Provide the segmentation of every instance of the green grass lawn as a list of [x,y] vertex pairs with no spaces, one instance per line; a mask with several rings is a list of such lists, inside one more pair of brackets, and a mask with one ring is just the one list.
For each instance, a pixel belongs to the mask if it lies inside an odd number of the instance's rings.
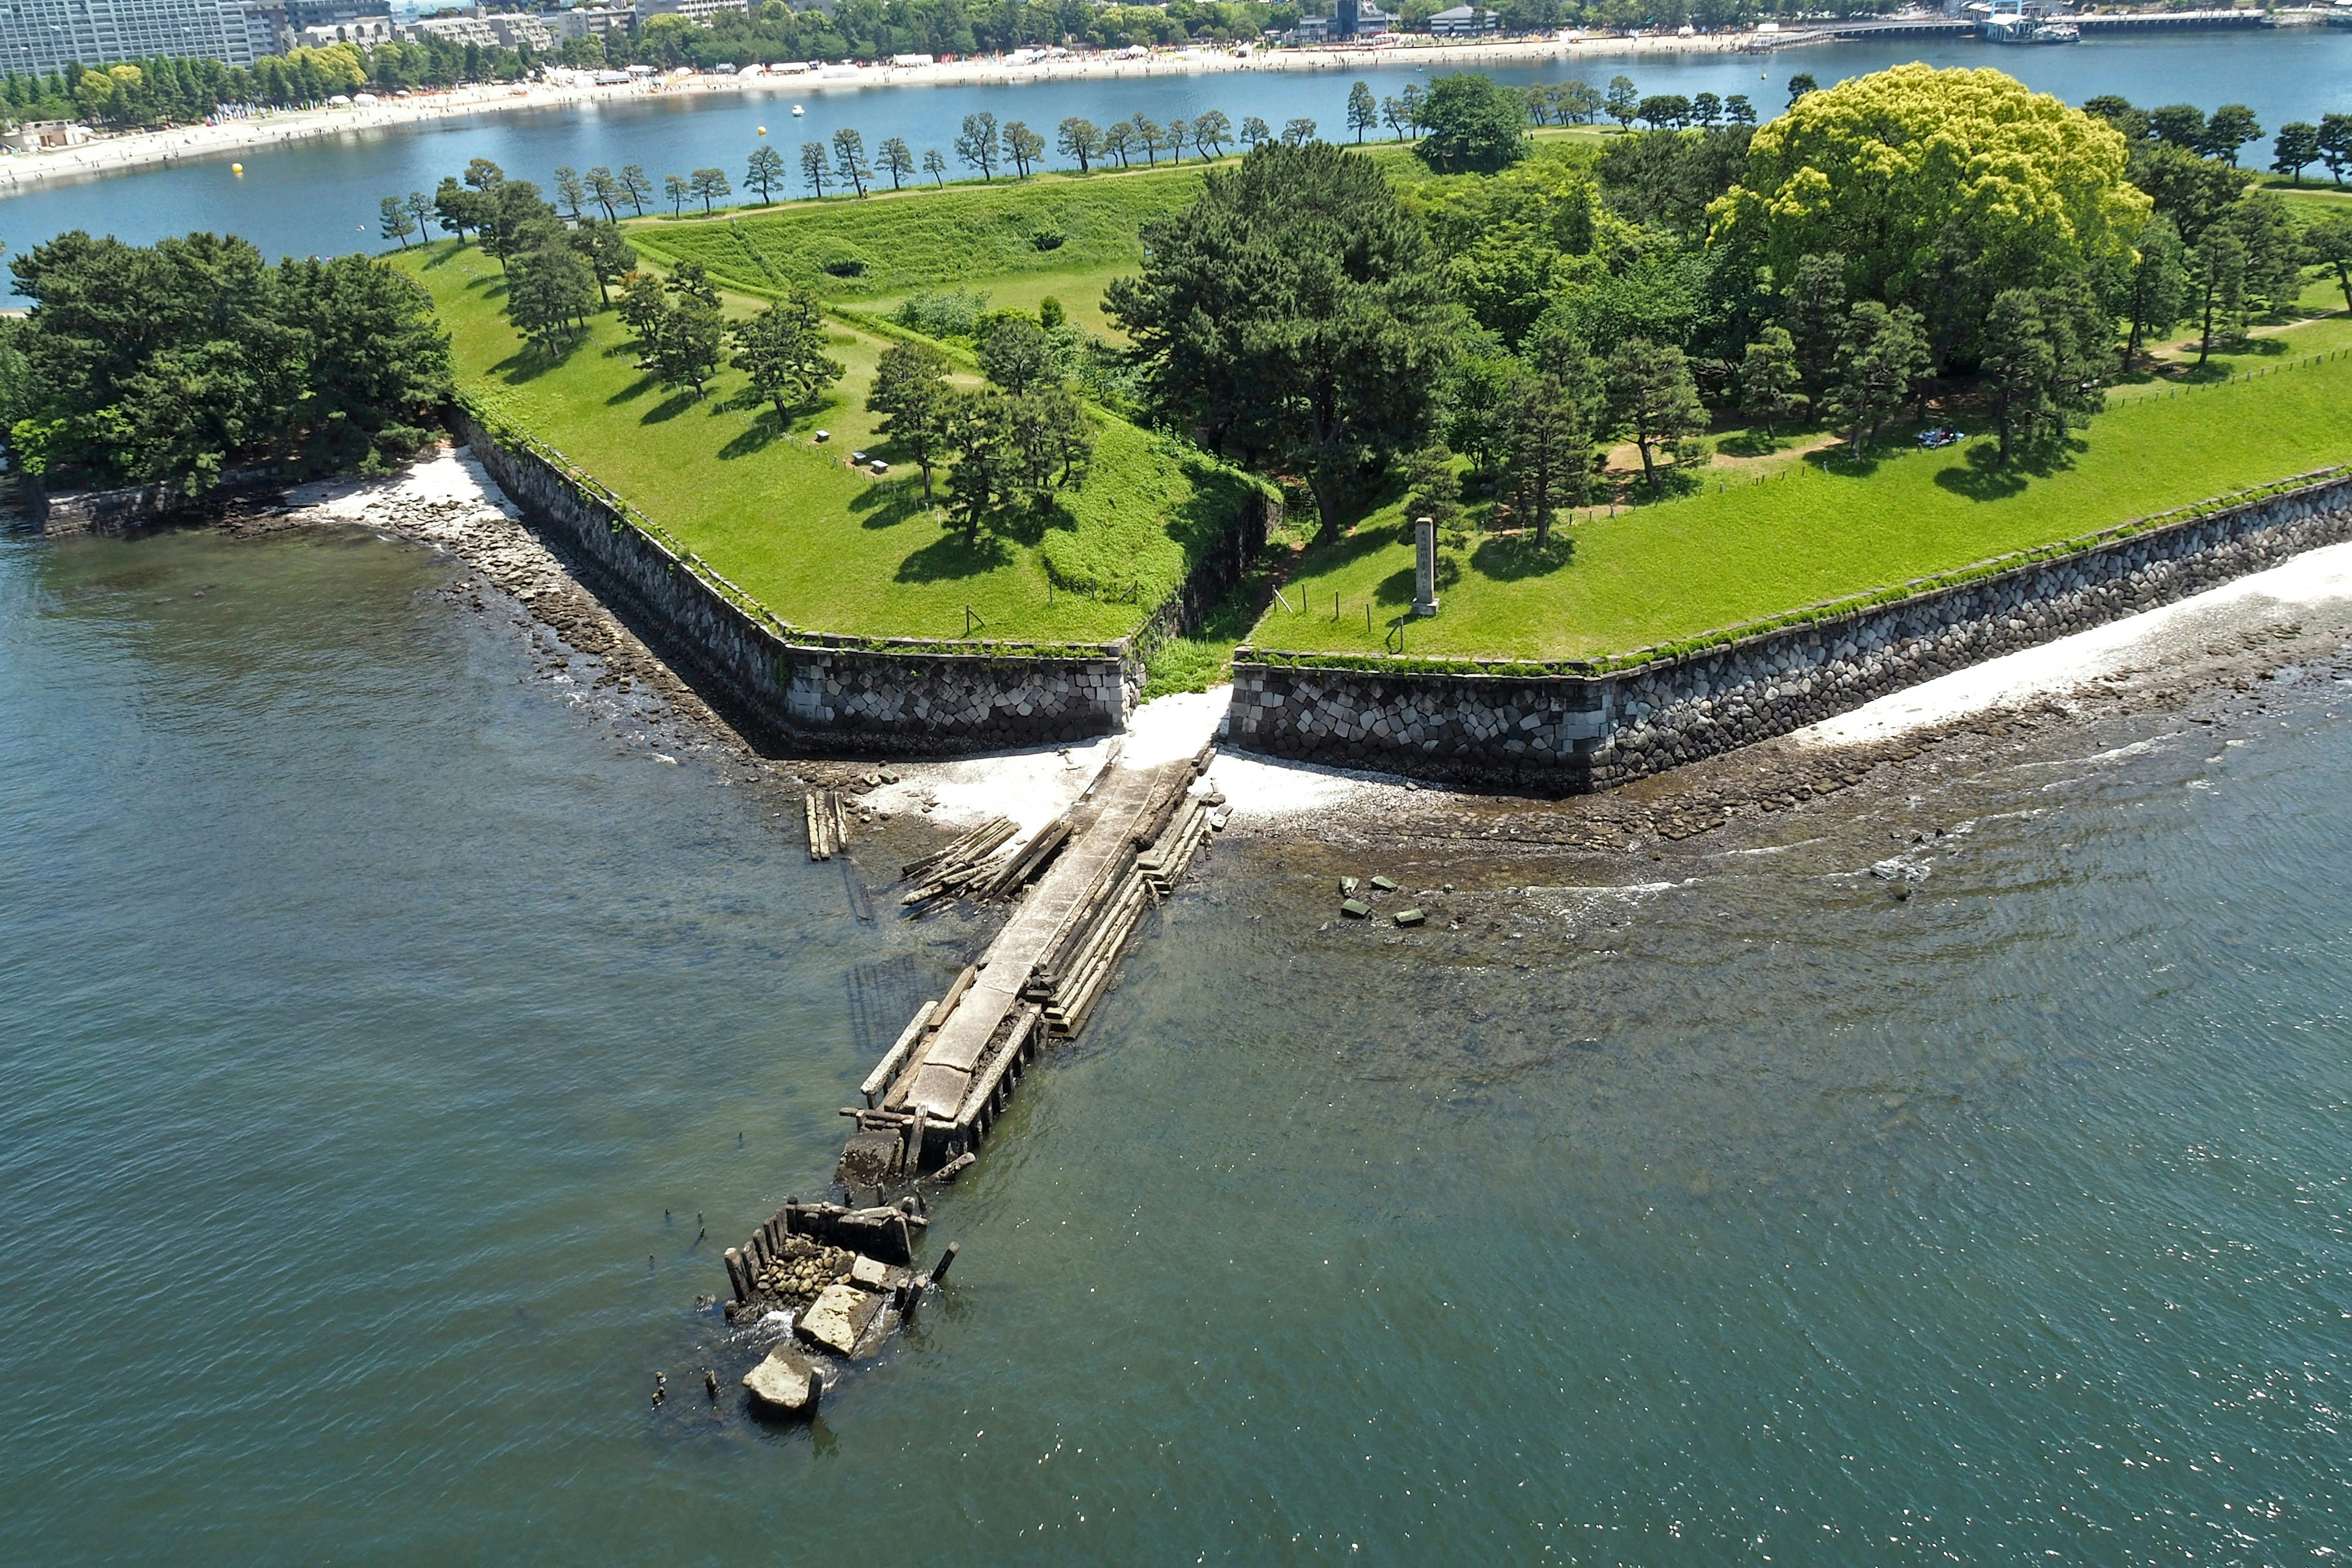
[[[1558,531],[1573,544],[1565,563],[1538,563],[1515,540],[1473,537],[1468,547],[1446,549],[1441,614],[1406,628],[1409,655],[1581,658],[1626,652],[1945,571],[2352,458],[2352,353],[2323,363],[2120,404],[2097,419],[2067,465],[2010,476],[1979,466],[1990,441],[1932,452],[1906,447],[1898,437],[1870,464],[1805,462],[1771,478],[1595,518]],[[1253,645],[1270,649],[1367,654],[1395,647],[1391,628],[1410,607],[1413,559],[1400,505],[1386,508],[1335,542],[1308,550],[1285,595],[1300,614],[1276,605],[1252,632]]]
[[[1123,344],[1126,337],[1103,314],[1102,295],[1112,279],[1137,271],[1136,262],[1002,277],[972,277],[952,286],[984,295],[988,310],[1014,309],[1035,314],[1044,300],[1050,297],[1063,304],[1067,320],[1084,331]],[[867,300],[841,301],[845,307],[887,317],[908,298],[927,290],[913,290]]]
[[1189,452],[1114,419],[1104,420],[1092,470],[1055,523],[1024,519],[969,540],[922,505],[918,470],[899,461],[879,480],[848,466],[848,453],[877,443],[864,401],[883,342],[836,327],[834,350],[849,372],[824,402],[780,426],[771,407],[739,407],[740,374],[722,372],[701,402],[657,388],[623,348],[624,329],[606,313],[559,364],[526,351],[502,314],[499,268],[477,248],[444,242],[394,258],[425,281],[452,334],[461,386],[498,413],[560,451],[677,536],[772,611],[799,627],[853,635],[962,637],[967,605],[981,618],[975,636],[1048,641],[1101,641],[1130,633],[1244,502],[1245,482]]
[[893,298],[925,289],[968,286],[974,280],[1083,274],[1107,277],[1140,262],[1139,229],[1147,219],[1189,204],[1200,188],[1202,166],[1193,161],[1163,169],[955,185],[730,212],[707,220],[644,222],[630,226],[631,240],[660,262],[694,258],[730,287],[769,295],[793,284],[843,302]]

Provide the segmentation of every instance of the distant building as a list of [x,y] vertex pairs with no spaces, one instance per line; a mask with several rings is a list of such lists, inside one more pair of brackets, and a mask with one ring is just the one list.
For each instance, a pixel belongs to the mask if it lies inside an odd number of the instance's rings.
[[391,13],[390,0],[269,0],[269,7],[278,13],[284,29],[295,35],[311,27],[330,26],[371,19],[389,21]]
[[716,13],[726,11],[742,12],[748,10],[748,0],[634,0],[635,19],[641,25],[652,16],[663,15],[677,15],[698,22],[704,21]]
[[304,26],[291,33],[291,45],[306,47],[320,47],[340,43],[352,43],[367,48],[394,40],[396,35],[389,17],[357,17],[337,22]]
[[635,12],[627,7],[583,5],[550,14],[558,40],[566,40],[589,37],[608,37],[616,34],[627,36],[635,20]]
[[1430,31],[1436,36],[1474,36],[1496,31],[1499,26],[1499,14],[1491,10],[1484,10],[1469,5],[1463,5],[1435,13],[1429,19]]
[[247,66],[260,54],[269,52],[267,24],[257,26],[257,6],[248,0],[0,0],[0,71],[22,74],[48,73],[73,63],[93,67],[158,55],[217,59]]
[[88,128],[76,121],[23,121],[0,135],[0,145],[16,153],[26,153],[77,145],[89,140],[91,134]]
[[558,41],[549,16],[536,13],[499,14],[427,17],[412,24],[406,31],[414,37],[436,37],[454,44],[517,49],[527,47],[539,54],[553,53]]
[[1394,13],[1386,12],[1368,0],[1337,0],[1332,16],[1302,17],[1290,35],[1292,41],[1302,44],[1316,44],[1370,37],[1389,31],[1396,19]]

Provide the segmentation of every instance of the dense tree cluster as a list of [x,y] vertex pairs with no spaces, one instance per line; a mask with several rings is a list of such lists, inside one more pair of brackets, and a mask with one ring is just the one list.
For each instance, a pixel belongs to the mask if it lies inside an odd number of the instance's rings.
[[2118,100],[2084,114],[1990,72],[1907,67],[1822,89],[1807,76],[1790,80],[1787,110],[1759,128],[1748,104],[1656,102],[1622,78],[1599,95],[1601,112],[1654,126],[1590,144],[1526,143],[1527,99],[1459,77],[1433,81],[1411,123],[1436,141],[1450,101],[1473,105],[1457,123],[1497,128],[1476,164],[1458,149],[1424,155],[1431,174],[1377,179],[1370,163],[1333,146],[1257,151],[1237,170],[1213,172],[1193,208],[1147,227],[1142,274],[1113,284],[1106,303],[1133,339],[1147,409],[1244,464],[1305,483],[1328,533],[1402,482],[1417,514],[1460,515],[1445,479],[1465,458],[1496,519],[1524,525],[1540,544],[1557,511],[1589,501],[1603,447],[1623,441],[1653,494],[1689,483],[1717,409],[1743,413],[1769,443],[1799,423],[1828,430],[1860,458],[1893,423],[1926,416],[1930,395],[1956,396],[1985,415],[2003,464],[2050,453],[2102,405],[2107,383],[2158,336],[2187,322],[2211,345],[2295,301],[2309,262],[2327,264],[2352,302],[2352,219],[2298,226],[2229,155],[2261,132],[2231,116],[2141,115]]
[[96,68],[71,68],[43,75],[11,74],[0,79],[0,111],[11,120],[76,119],[117,128],[195,122],[226,110],[314,106],[332,97],[368,90],[383,93],[521,78],[533,66],[530,54],[429,37],[416,42],[392,42],[365,49],[348,42],[264,58],[245,68],[213,59],[162,57]]
[[198,233],[142,247],[74,230],[11,260],[17,292],[32,301],[28,315],[7,321],[0,358],[0,412],[14,465],[68,482],[163,482],[200,494],[237,464],[278,461],[308,473],[375,468],[416,450],[450,384],[449,348],[423,289],[388,264],[364,257],[285,260],[272,268],[247,241]]
[[1105,297],[1108,311],[1132,337],[1147,374],[1146,396],[1161,418],[1202,432],[1214,448],[1301,476],[1313,494],[1325,533],[1334,533],[1398,452],[1418,446],[1433,426],[1440,390],[1454,355],[1457,309],[1446,296],[1436,247],[1374,163],[1328,143],[1261,146],[1237,167],[1211,173],[1200,198],[1184,211],[1146,224],[1142,236],[1148,260],[1140,276],[1115,279]]
[[942,459],[951,462],[946,484],[949,512],[971,537],[991,519],[1010,514],[1035,515],[1051,508],[1058,492],[1082,482],[1094,452],[1094,419],[1067,379],[1068,346],[1058,308],[1049,300],[1039,318],[1010,310],[956,324],[978,331],[977,359],[989,384],[974,391],[957,391],[949,384],[950,361],[936,346],[921,342],[898,342],[884,353],[870,391],[866,407],[886,416],[879,432],[905,449],[920,468],[927,504],[933,499],[933,473]]

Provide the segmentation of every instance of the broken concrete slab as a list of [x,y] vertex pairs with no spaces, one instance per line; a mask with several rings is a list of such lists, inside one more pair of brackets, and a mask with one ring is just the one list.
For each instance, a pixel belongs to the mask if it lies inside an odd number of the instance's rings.
[[853,1353],[884,1304],[880,1296],[849,1285],[836,1284],[822,1291],[795,1324],[795,1332],[804,1339],[845,1357]]
[[755,1407],[777,1415],[798,1415],[814,1409],[821,1394],[820,1373],[808,1359],[787,1344],[779,1344],[741,1380]]

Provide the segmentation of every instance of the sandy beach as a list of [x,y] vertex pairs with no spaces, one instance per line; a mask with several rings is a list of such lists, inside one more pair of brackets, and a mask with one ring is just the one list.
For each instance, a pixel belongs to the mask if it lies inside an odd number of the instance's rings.
[[1210,47],[1160,50],[1138,59],[1105,52],[1023,64],[999,56],[917,67],[821,67],[793,75],[673,76],[599,87],[584,72],[552,71],[548,79],[516,85],[483,85],[341,107],[265,111],[247,119],[100,137],[78,146],[0,157],[0,195],[137,169],[331,136],[392,129],[438,120],[526,109],[714,92],[753,92],[803,96],[848,89],[1014,84],[1036,80],[1114,79],[1273,71],[1349,71],[1409,62],[1446,69],[1634,54],[1733,53],[1787,47],[1791,36],[1736,33],[1685,37],[1598,36],[1454,44],[1402,43],[1389,47],[1258,50],[1244,55]]

